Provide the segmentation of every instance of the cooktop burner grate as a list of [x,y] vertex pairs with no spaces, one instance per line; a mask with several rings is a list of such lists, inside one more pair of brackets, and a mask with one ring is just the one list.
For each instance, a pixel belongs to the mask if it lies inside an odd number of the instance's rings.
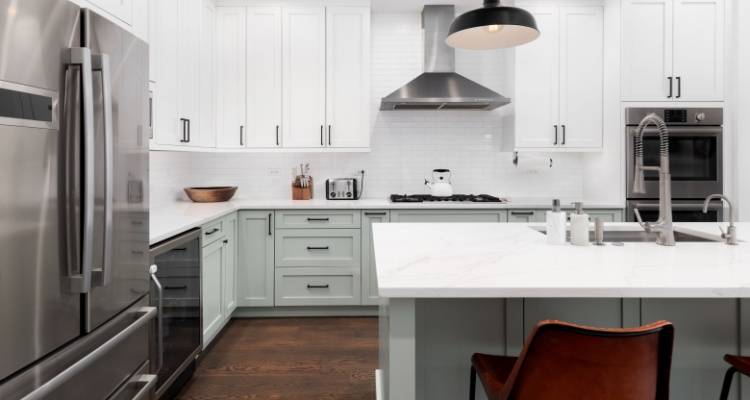
[[391,202],[398,203],[409,203],[432,202],[465,202],[488,203],[508,203],[507,199],[484,194],[475,195],[473,194],[457,194],[450,196],[442,197],[423,194],[404,195],[396,194],[392,194],[390,197]]

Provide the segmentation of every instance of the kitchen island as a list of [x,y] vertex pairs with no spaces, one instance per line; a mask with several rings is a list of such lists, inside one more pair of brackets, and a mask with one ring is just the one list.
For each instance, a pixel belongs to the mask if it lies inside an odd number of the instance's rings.
[[[628,242],[620,246],[613,245],[580,247],[547,245],[544,234],[528,224],[376,224],[373,229],[378,285],[381,298],[381,373],[383,393],[387,399],[464,399],[468,394],[469,358],[473,352],[518,355],[525,337],[539,320],[551,318],[598,326],[630,327],[665,318],[675,324],[676,332],[672,379],[672,399],[717,399],[725,366],[721,360],[724,353],[748,354],[750,350],[750,304],[745,300],[750,294],[750,245],[742,241],[750,232],[750,224],[738,224],[740,245],[729,246],[720,241],[716,223],[676,223],[677,231],[716,241],[680,242],[674,247],[664,247],[648,242]],[[638,224],[608,224],[607,230],[640,231]],[[741,396],[735,386],[732,399],[750,398],[748,389]]]

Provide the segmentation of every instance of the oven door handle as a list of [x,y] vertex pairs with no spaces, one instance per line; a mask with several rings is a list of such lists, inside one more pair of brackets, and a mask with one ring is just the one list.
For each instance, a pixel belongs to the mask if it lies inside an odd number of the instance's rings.
[[[672,203],[672,209],[695,209],[702,210],[704,204],[700,203]],[[659,203],[637,203],[632,206],[632,208],[643,209],[659,209]],[[722,204],[713,202],[709,204],[709,209],[714,210],[723,208]]]

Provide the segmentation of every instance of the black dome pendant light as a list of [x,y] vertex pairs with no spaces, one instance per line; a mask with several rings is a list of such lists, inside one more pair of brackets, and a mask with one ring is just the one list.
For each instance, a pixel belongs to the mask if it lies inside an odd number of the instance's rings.
[[499,0],[484,0],[484,6],[461,15],[455,19],[451,26],[446,42],[449,46],[462,49],[481,50],[499,49],[521,45],[535,40],[540,34],[533,15],[527,11],[516,7],[502,6]]

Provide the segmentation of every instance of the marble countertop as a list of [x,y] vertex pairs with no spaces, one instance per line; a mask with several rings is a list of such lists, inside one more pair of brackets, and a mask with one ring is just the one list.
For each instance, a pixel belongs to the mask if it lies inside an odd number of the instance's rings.
[[[626,243],[621,247],[612,245],[579,247],[570,245],[556,246],[548,245],[543,234],[533,229],[537,224],[462,224],[374,224],[373,229],[377,274],[380,296],[392,298],[457,298],[572,297],[581,298],[604,297],[697,298],[750,297],[750,243],[742,242],[736,246],[728,246],[721,242],[679,242],[673,247],[660,246],[653,243]],[[719,231],[716,223],[677,223],[676,230],[716,238]],[[739,223],[738,228],[740,240],[750,240],[750,223]],[[607,229],[636,230],[641,228],[633,223],[606,224]]]
[[[237,210],[266,210],[307,209],[491,209],[524,209],[547,208],[551,206],[552,200],[539,198],[514,198],[507,204],[489,203],[442,202],[422,203],[393,203],[386,199],[364,199],[353,201],[332,201],[321,199],[317,199],[305,201],[297,201],[285,199],[277,199],[259,200],[238,198],[225,203],[196,203],[181,201],[177,201],[150,210],[150,244],[154,244],[211,221]],[[600,203],[585,204],[588,209],[616,209],[625,207],[620,203]],[[562,199],[562,204],[569,204],[574,200]]]

